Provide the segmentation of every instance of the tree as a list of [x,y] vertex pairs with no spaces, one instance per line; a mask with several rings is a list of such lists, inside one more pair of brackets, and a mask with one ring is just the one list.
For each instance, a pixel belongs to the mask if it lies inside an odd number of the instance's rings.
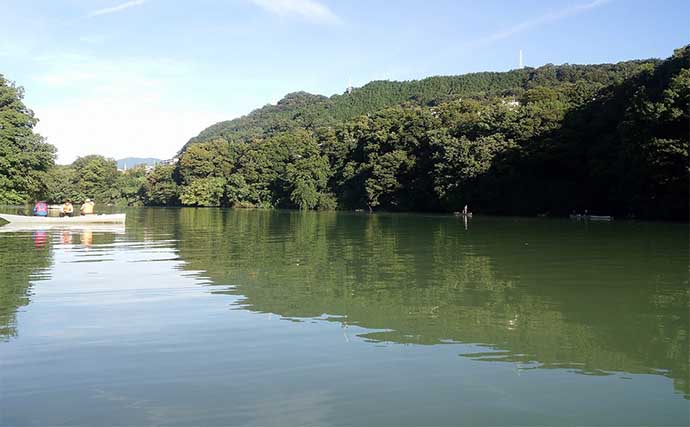
[[506,140],[504,136],[498,133],[488,136],[481,137],[475,140],[471,140],[464,136],[457,138],[447,135],[439,138],[437,142],[439,149],[435,159],[434,180],[436,194],[447,209],[454,210],[460,209],[463,205],[477,201],[477,194],[481,192],[479,182],[491,169],[494,164],[494,160],[497,155],[515,147],[513,140]]
[[79,198],[91,198],[101,202],[112,203],[118,200],[121,195],[120,190],[117,186],[118,175],[117,166],[115,160],[106,158],[99,155],[87,155],[76,159],[71,166],[75,170],[74,182]]
[[146,181],[146,168],[144,165],[140,165],[122,172],[118,173],[115,185],[119,191],[119,195],[116,203],[121,205],[134,206],[141,205],[145,190],[144,185]]
[[228,142],[219,138],[207,142],[193,145],[180,156],[179,163],[179,170],[182,185],[190,184],[196,179],[227,176],[230,172],[234,161]]
[[222,206],[226,181],[222,178],[213,177],[196,180],[181,189],[180,199],[183,204],[189,206]]
[[325,209],[332,208],[333,204],[326,195],[328,182],[330,174],[330,168],[327,157],[317,154],[307,157],[300,157],[293,163],[287,165],[286,171],[286,175],[291,202],[295,204],[298,208],[303,210],[314,209],[318,207]]
[[686,45],[666,60],[629,61],[616,64],[546,66],[501,73],[478,73],[405,82],[374,81],[349,93],[328,98],[300,92],[288,95],[276,105],[268,105],[238,119],[212,125],[184,147],[174,172],[166,174],[179,186],[181,203],[197,206],[276,207],[310,209],[341,207],[399,210],[456,210],[468,203],[481,212],[528,215],[540,213],[565,214],[574,209],[623,216],[688,219],[688,147],[690,95],[690,49]]
[[235,172],[228,177],[225,190],[228,203],[233,207],[254,207],[259,201],[258,199],[253,197],[253,189],[246,181],[244,175]]
[[44,182],[45,190],[43,194],[43,198],[52,203],[61,203],[68,199],[74,201],[83,200],[83,196],[77,189],[75,185],[76,180],[76,172],[71,166],[57,165],[46,173]]
[[51,145],[46,143],[43,137],[32,131],[38,120],[34,117],[34,113],[23,104],[23,89],[8,81],[0,73],[0,204],[16,204],[23,203],[37,196],[44,191],[43,183],[44,173],[54,166],[55,148]]
[[151,172],[146,175],[143,185],[143,197],[144,203],[148,205],[161,206],[176,205],[179,201],[179,189],[174,177],[175,169],[175,165],[158,165]]

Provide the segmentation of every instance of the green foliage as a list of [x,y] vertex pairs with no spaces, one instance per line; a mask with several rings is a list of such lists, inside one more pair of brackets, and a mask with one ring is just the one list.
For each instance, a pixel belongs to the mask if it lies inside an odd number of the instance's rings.
[[71,200],[78,203],[88,198],[95,200],[98,205],[114,204],[121,205],[141,205],[146,199],[146,169],[142,166],[133,168],[123,172],[117,171],[114,160],[95,155],[91,155],[78,158],[69,166],[56,166],[49,170],[43,177],[44,187],[41,197],[52,203],[61,203],[66,200]]
[[18,204],[26,202],[38,196],[43,190],[43,181],[45,173],[54,165],[55,149],[52,145],[45,143],[43,137],[33,132],[33,128],[38,121],[34,116],[33,112],[23,104],[23,89],[14,85],[0,74],[0,204]]
[[[233,121],[218,123],[204,131],[183,149],[177,171],[184,196],[182,204],[281,207],[308,209],[341,207],[395,210],[457,210],[466,204],[484,212],[509,214],[564,213],[587,210],[620,216],[632,215],[662,218],[688,218],[688,98],[690,79],[687,46],[665,61],[630,61],[617,64],[545,66],[502,73],[480,73],[407,82],[373,82],[352,92],[327,98],[302,92],[290,94],[274,106],[269,105]],[[214,191],[214,196],[205,201],[200,191]],[[210,182],[224,182],[223,193]]]
[[624,215],[632,214],[645,217],[688,219],[688,137],[690,133],[688,107],[690,100],[690,48],[685,47],[676,51],[672,57],[655,67],[645,67],[635,76],[601,90],[591,102],[569,111],[559,132],[560,137],[549,156],[559,156],[564,167],[556,173],[560,180],[566,180],[566,175],[582,184],[575,195],[581,205],[595,206]]
[[478,99],[519,94],[525,90],[536,87],[556,87],[566,85],[586,86],[589,92],[617,82],[633,75],[641,66],[657,64],[657,60],[648,60],[595,65],[548,65],[535,69],[527,68],[504,72],[484,72],[453,76],[437,76],[415,81],[396,82],[392,81],[373,81],[348,93],[328,97],[301,92],[288,94],[275,105],[267,105],[237,119],[216,123],[203,131],[189,142],[181,151],[196,143],[220,138],[230,141],[241,141],[246,142],[301,128],[313,130],[326,126],[333,126],[360,116],[388,108],[405,104],[432,106],[453,100],[469,97]]
[[141,168],[119,173],[113,160],[87,155],[67,167],[52,167],[53,149],[31,130],[37,119],[21,103],[21,90],[2,80],[0,105],[0,203],[19,203],[39,194],[54,202],[91,197],[102,203],[168,205],[317,209],[456,210],[467,204],[476,211],[501,214],[569,213],[574,210],[625,216],[688,219],[688,147],[690,95],[690,50],[686,45],[666,60],[629,61],[616,64],[546,66],[500,73],[478,73],[405,82],[374,81],[347,94],[325,97],[299,91],[236,120],[218,123],[203,131],[180,151],[178,164],[158,167],[148,173]]
[[[193,145],[181,155],[178,166],[181,188],[180,200],[184,205],[197,206],[210,206],[225,205],[237,207],[281,207],[305,209],[334,208],[335,200],[329,193],[330,164],[327,157],[321,153],[316,139],[307,131],[295,129],[291,131],[276,134],[269,138],[248,143],[231,143],[220,139]],[[204,196],[203,191],[211,191],[213,195]]]
[[230,205],[234,207],[252,207],[260,201],[253,196],[253,189],[247,182],[242,174],[234,173],[228,177],[225,190],[227,199]]
[[195,180],[190,184],[182,188],[180,199],[183,204],[189,206],[220,206],[222,202],[225,188],[225,179],[212,177]]
[[661,218],[687,218],[688,156],[688,95],[690,88],[687,46],[665,61],[630,61],[617,64],[546,66],[503,73],[480,73],[407,82],[374,82],[346,94],[326,98],[302,92],[291,94],[274,106],[267,106],[239,119],[216,124],[198,135],[183,150],[179,170],[183,186],[212,176],[226,179],[224,203],[234,206],[294,207],[304,209],[331,207],[400,210],[457,210],[466,204],[486,212],[512,214],[565,213],[582,209],[621,216],[632,215]]
[[48,202],[55,203],[61,203],[67,200],[78,201],[83,200],[83,196],[78,190],[75,184],[77,181],[75,168],[59,165],[52,168],[47,174],[45,178],[45,190],[44,197]]
[[145,166],[141,165],[117,174],[116,186],[119,190],[119,194],[116,203],[120,205],[131,206],[141,205],[144,197],[146,178],[146,170]]
[[439,150],[437,154],[433,175],[436,192],[445,207],[452,210],[458,210],[466,203],[476,198],[476,192],[477,180],[489,172],[497,155],[515,147],[515,143],[511,140],[506,140],[502,134],[497,133],[489,136],[484,136],[471,140],[464,136],[457,138],[451,136],[439,141]]
[[201,144],[195,144],[180,157],[180,162],[179,167],[181,182],[187,185],[197,179],[212,177],[217,177],[227,175],[231,170],[233,159],[228,143],[221,139],[217,139]]
[[288,190],[290,194],[290,201],[296,205],[299,209],[313,209],[320,207],[328,209],[333,207],[330,199],[323,199],[326,195],[323,194],[327,189],[328,180],[330,172],[330,166],[326,157],[316,154],[309,157],[301,157],[294,162],[287,165],[286,170],[286,175]]
[[86,198],[94,199],[100,203],[114,203],[120,198],[120,190],[117,186],[118,174],[117,168],[115,160],[106,158],[99,155],[89,155],[75,159],[71,166],[74,170],[74,179],[73,183],[76,189],[78,195],[78,199],[82,200]]
[[161,206],[173,205],[179,203],[179,190],[174,178],[175,168],[173,165],[158,165],[151,172],[146,175],[143,185],[143,202],[148,205]]

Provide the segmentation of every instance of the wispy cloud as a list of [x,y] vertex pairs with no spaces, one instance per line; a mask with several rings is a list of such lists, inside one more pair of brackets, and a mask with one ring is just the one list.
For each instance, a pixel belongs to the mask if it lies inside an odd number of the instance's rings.
[[128,9],[132,7],[137,6],[144,4],[148,0],[131,0],[112,7],[95,10],[89,13],[87,17],[92,17],[109,14],[116,13]]
[[254,4],[271,13],[283,16],[295,15],[314,22],[328,24],[337,24],[341,23],[340,18],[329,8],[325,5],[315,0],[251,0]]
[[513,26],[500,30],[489,35],[468,43],[473,45],[478,44],[485,44],[508,38],[514,35],[551,22],[557,21],[561,19],[579,14],[604,5],[613,0],[593,0],[591,2],[572,6],[556,11],[544,14],[533,19],[527,20]]

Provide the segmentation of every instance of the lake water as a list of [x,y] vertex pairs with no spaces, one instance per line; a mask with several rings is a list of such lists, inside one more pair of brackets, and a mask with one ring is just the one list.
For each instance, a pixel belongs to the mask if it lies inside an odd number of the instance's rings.
[[609,222],[603,223],[550,219],[474,218],[469,221],[442,215],[328,213],[199,209],[130,209],[125,227],[0,231],[0,425],[374,425],[378,426],[535,425],[688,425],[690,392],[689,357],[688,224]]

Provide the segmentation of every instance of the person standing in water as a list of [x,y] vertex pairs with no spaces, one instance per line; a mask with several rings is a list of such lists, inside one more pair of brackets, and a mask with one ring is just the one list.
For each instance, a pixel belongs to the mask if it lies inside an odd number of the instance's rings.
[[94,207],[95,203],[89,199],[87,198],[83,204],[82,204],[80,209],[81,213],[81,215],[89,215],[94,214]]

